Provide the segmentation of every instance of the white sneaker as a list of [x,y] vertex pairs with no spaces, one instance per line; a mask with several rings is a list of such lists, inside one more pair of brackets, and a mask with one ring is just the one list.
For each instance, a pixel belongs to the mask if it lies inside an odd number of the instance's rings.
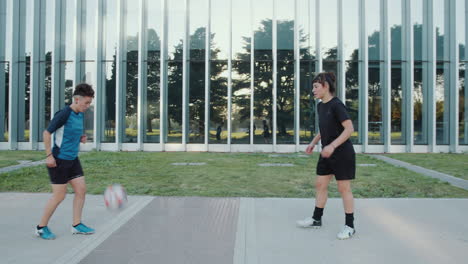
[[346,239],[348,239],[352,237],[355,233],[356,232],[354,228],[348,227],[350,226],[345,225],[341,231],[337,234],[337,238],[341,240]]
[[312,228],[317,229],[321,227],[322,225],[321,221],[318,221],[312,218],[312,217],[308,217],[302,220],[298,220],[296,223],[299,227],[306,228]]

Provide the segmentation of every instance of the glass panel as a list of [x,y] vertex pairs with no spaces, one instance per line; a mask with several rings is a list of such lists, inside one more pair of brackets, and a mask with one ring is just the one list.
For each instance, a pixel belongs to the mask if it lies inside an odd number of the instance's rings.
[[417,61],[421,61],[423,57],[422,56],[422,46],[423,48],[422,41],[423,41],[422,36],[423,28],[422,30],[423,18],[423,0],[412,0],[411,3],[411,8],[412,12],[411,16],[413,28],[414,48],[414,60]]
[[[367,0],[366,4],[367,15],[368,13],[366,24],[368,27],[368,50],[369,54],[368,77],[368,144],[383,144],[382,105],[382,95],[380,75],[380,14],[380,0]],[[358,58],[357,56],[353,56],[354,58]],[[359,71],[351,71],[356,73]]]
[[[366,23],[368,35],[368,57],[369,61],[376,61],[380,60],[380,0],[366,0],[366,4],[367,18]],[[357,40],[358,32],[354,32],[354,33],[344,37],[345,40],[354,36]],[[357,54],[352,56],[352,60],[358,60]],[[347,22],[344,22],[345,28],[344,32],[350,31],[346,27]],[[354,4],[358,7],[358,2]],[[347,6],[344,10],[348,10]],[[357,18],[357,14],[353,16]],[[358,21],[353,22],[358,24]],[[349,12],[346,11],[345,14]]]
[[106,6],[106,14],[104,20],[105,41],[104,45],[105,49],[105,61],[113,61],[116,54],[117,42],[118,42],[119,34],[117,19],[117,14],[118,2],[114,0],[105,0]]
[[326,72],[333,72],[337,77],[337,62],[335,61],[323,61],[323,71]]
[[272,144],[272,110],[272,73],[271,75],[273,64],[271,61],[262,61],[260,62],[255,62],[254,69],[254,77],[255,75],[254,84],[254,123],[254,144]]
[[466,33],[468,20],[466,15],[468,11],[468,7],[465,4],[465,0],[456,0],[457,2],[457,24],[456,22],[457,31],[456,29],[459,46],[459,57],[460,61],[467,60],[466,53]]
[[24,24],[25,22],[25,33],[24,38],[25,54],[22,56],[20,56],[20,61],[23,61],[25,57],[29,62],[32,53],[33,45],[33,33],[34,29],[33,27],[34,23],[33,18],[33,0],[24,0],[24,2],[25,6],[20,6],[21,9],[26,8],[25,12],[26,14]]
[[436,107],[436,144],[443,145],[447,145],[449,141],[448,139],[449,135],[448,133],[449,125],[449,88],[446,86],[448,74],[445,73],[448,72],[448,64],[442,63],[437,63],[436,76],[436,89],[435,93]]
[[[54,35],[55,30],[54,26],[55,22],[55,0],[46,0],[45,7],[46,12],[45,21],[45,35],[50,36]],[[54,47],[54,38],[50,37],[46,37],[45,40],[45,50],[46,58],[51,57]],[[40,134],[42,135],[42,131]]]
[[76,55],[76,30],[75,26],[76,18],[76,0],[69,0],[67,1],[62,1],[63,9],[61,9],[65,11],[65,20],[64,18],[65,26],[65,33],[64,37],[65,47],[65,61],[73,61]]
[[297,16],[298,18],[298,26],[300,33],[299,43],[300,47],[300,59],[315,59],[315,14],[316,0],[297,0],[298,10]]
[[[84,127],[88,142],[93,142],[94,140],[94,114],[95,100],[93,100],[90,107],[88,109],[84,114]],[[95,94],[98,88],[101,88],[96,85],[96,79],[95,72],[96,66],[95,62],[87,62],[81,67],[83,68],[85,73],[82,77],[82,81],[81,79],[80,82],[84,82],[92,86],[95,92]]]
[[82,36],[85,38],[81,41],[84,43],[85,54],[84,58],[87,60],[95,60],[96,56],[96,40],[95,42],[96,30],[95,32],[96,27],[97,7],[98,1],[94,0],[87,0],[82,2],[83,8],[82,18],[84,24],[82,30]]
[[[6,36],[6,31],[8,23],[4,23],[8,20],[7,17],[7,11],[2,9],[0,12],[0,40],[2,40],[0,43],[0,142],[7,141],[8,119],[8,89],[7,85],[8,77],[8,65],[5,61],[6,44],[3,40],[7,41]],[[10,4],[8,0],[2,2],[2,8],[7,8]]]
[[402,100],[402,62],[401,64],[402,56],[402,0],[393,1],[389,8],[389,22],[391,29],[391,58],[392,62],[391,75],[391,144],[405,144],[405,138],[403,134],[403,116],[404,116]]
[[231,122],[232,132],[231,144],[250,144],[250,113],[251,109],[250,105],[251,95],[251,90],[250,86],[251,80],[250,61],[233,61],[232,84],[232,118]]
[[414,144],[427,144],[427,137],[425,133],[426,129],[424,129],[425,123],[424,119],[425,114],[423,113],[424,109],[423,101],[423,71],[421,62],[415,62],[414,69],[414,79],[413,96],[414,110],[413,108],[414,116]]
[[106,142],[115,142],[115,132],[116,110],[116,61],[105,63],[106,72],[105,73],[106,77],[105,84],[105,89],[103,92],[103,96],[100,102],[103,106],[102,105],[103,113],[103,120],[105,121],[103,134],[101,134],[101,141],[105,143]]
[[445,23],[444,23],[446,11],[445,10],[445,0],[434,0],[434,10],[438,10],[438,15],[434,15],[434,22],[436,29],[436,56],[437,60],[444,60],[444,41]]
[[[54,47],[54,40],[50,37],[45,37],[45,52],[41,60],[44,59],[46,63],[41,63],[39,67],[45,67],[45,75],[43,81],[43,93],[41,96],[40,110],[41,109],[40,115],[40,119],[39,128],[37,132],[39,141],[43,141],[43,130],[47,128],[50,122],[52,113],[51,112],[51,98],[52,76],[52,55]],[[45,32],[41,33],[47,36],[53,35],[55,31],[54,25],[55,21],[55,0],[45,0],[45,10],[46,14],[44,18],[45,22]]]
[[205,46],[206,40],[206,28],[208,13],[205,0],[192,0],[190,3],[190,57],[189,92],[189,143],[204,143],[205,127],[205,61],[204,63],[206,50]]
[[468,90],[466,87],[466,78],[468,77],[468,73],[466,69],[467,52],[468,50],[466,46],[467,35],[466,35],[468,19],[466,15],[465,15],[468,10],[468,6],[466,6],[464,0],[457,0],[457,20],[458,20],[456,24],[457,28],[456,32],[459,34],[458,41],[459,39],[459,55],[460,61],[466,61],[459,64],[459,145],[468,145],[468,117],[467,113],[468,109]]
[[24,85],[22,89],[20,86],[18,98],[19,99],[18,106],[18,120],[19,118],[18,127],[18,142],[28,142],[30,135],[30,97],[31,87],[30,83],[31,69],[31,65],[30,56],[31,52],[28,52],[25,63],[19,63],[19,68],[21,72],[25,73],[24,78],[24,82],[19,81]]
[[273,78],[272,73],[273,69],[272,54],[272,26],[273,4],[272,0],[262,0],[258,1],[254,1],[254,45],[255,48],[254,53],[255,60],[254,65],[254,124],[254,144],[272,144],[272,135],[272,86]]
[[131,3],[130,0],[127,4],[127,16],[126,20],[127,40],[127,61],[138,61],[138,45],[139,23],[140,19],[139,10],[139,4]]
[[250,64],[251,58],[251,37],[252,33],[251,16],[251,0],[240,0],[238,1],[232,1],[232,51],[233,55],[232,68],[232,101],[231,128],[232,132],[231,139],[231,144],[250,144],[250,113],[251,109],[250,105],[251,95],[251,68]]
[[160,143],[160,62],[159,61],[155,62],[148,62],[147,81],[147,95],[146,102],[147,106],[146,121],[146,135],[144,141],[146,143]]
[[138,107],[138,45],[139,23],[140,18],[139,11],[139,5],[127,2],[126,32],[127,48],[126,60],[127,72],[125,98],[126,96],[125,123],[125,137],[122,142],[129,143],[133,143],[137,142],[138,126],[138,119],[137,115]]
[[178,61],[169,61],[168,64],[168,126],[167,128],[168,134],[167,143],[182,143],[182,62]]
[[[262,60],[272,60],[272,25],[273,5],[272,0],[258,0],[253,2],[254,8],[254,50],[254,56],[256,61]],[[257,76],[254,77],[257,78]]]
[[[11,15],[12,1],[14,0],[6,0],[6,9],[5,20],[6,20],[5,27],[6,32],[11,26],[12,19]],[[11,34],[9,34],[5,32],[6,33],[5,38],[5,52],[4,57],[5,55],[5,61],[10,62],[11,60]]]
[[138,124],[137,109],[138,103],[138,62],[127,62],[127,74],[126,97],[125,122],[125,137],[123,142],[128,143],[137,143]]
[[209,143],[226,144],[228,135],[227,126],[227,84],[228,80],[227,61],[211,61],[210,76],[210,114]]
[[[153,0],[148,2],[148,37],[147,35],[148,41],[148,52],[147,57],[148,61],[159,61],[161,57],[160,55],[161,29],[161,4],[160,0]],[[154,68],[154,65],[151,66]],[[159,69],[158,72],[159,75]]]
[[315,62],[311,61],[301,61],[300,64],[300,128],[299,135],[301,144],[309,144],[313,138],[316,134],[316,130],[318,130],[318,127],[316,127],[316,102],[312,93],[312,81],[315,76]]
[[402,0],[394,0],[389,6],[389,22],[391,29],[391,59],[393,60],[402,61]]
[[189,92],[190,97],[189,102],[189,143],[204,143],[205,126],[204,122],[205,116],[205,62],[192,62],[190,63]]
[[30,82],[31,72],[31,57],[33,46],[33,4],[32,0],[27,0],[23,2],[26,6],[20,6],[21,9],[25,8],[25,17],[21,19],[21,23],[25,23],[24,28],[20,26],[20,30],[24,30],[24,32],[20,32],[20,42],[24,38],[24,54],[20,54],[18,67],[19,66],[20,75],[24,80],[20,80],[18,108],[18,142],[25,142],[29,141],[30,135],[30,98],[31,86]]
[[206,27],[207,22],[208,10],[206,6],[205,7],[206,1],[204,0],[190,0],[190,19],[189,17],[190,24],[190,60],[199,60],[203,61],[205,59]]
[[[211,35],[212,40],[211,45],[211,59],[227,60],[229,56],[229,38],[230,34],[229,29],[229,22],[230,12],[229,5],[226,5],[227,1],[211,1]],[[247,23],[247,27],[249,26]]]
[[391,76],[391,144],[405,144],[405,138],[402,132],[403,113],[402,94],[402,68],[401,70],[402,63],[392,63]]
[[459,67],[459,95],[459,145],[468,145],[468,114],[467,116],[468,108],[468,90],[466,87],[466,80],[468,76],[468,71],[466,71],[466,63],[461,63]]
[[46,63],[44,63],[45,70],[44,89],[44,94],[43,95],[44,99],[41,106],[41,108],[44,111],[40,113],[44,116],[43,117],[42,124],[39,124],[40,127],[38,132],[39,140],[40,141],[44,140],[43,139],[43,130],[47,128],[50,122],[52,113],[51,112],[51,101],[52,79],[52,63],[50,53],[47,53],[46,59]]
[[300,111],[299,138],[301,144],[309,144],[315,135],[318,128],[316,125],[316,102],[312,93],[312,83],[315,73],[315,31],[316,1],[298,0],[297,3],[298,6],[297,21],[300,32],[299,40],[300,58]]
[[358,61],[347,61],[346,64],[346,102],[345,104],[347,108],[348,112],[353,123],[354,131],[350,138],[353,143],[360,143],[359,130],[359,86],[358,71],[359,73],[358,66],[359,66]]
[[277,7],[276,5],[277,15],[277,59],[278,57],[277,69],[277,144],[295,144],[294,135],[294,125],[295,121],[294,112],[294,96],[295,92],[294,87],[294,19],[294,0],[289,0],[285,1],[277,1]]
[[182,72],[182,54],[183,50],[184,28],[185,15],[184,12],[185,0],[176,0],[174,1],[168,1],[168,55],[169,59],[168,66],[168,101],[167,142],[170,143],[182,143]]
[[369,62],[369,72],[368,95],[368,140],[369,144],[383,144],[383,136],[382,113],[382,93],[380,79],[380,63],[376,62]]
[[414,42],[414,71],[413,100],[414,108],[413,106],[414,130],[414,144],[420,145],[423,144],[427,144],[427,138],[426,133],[427,129],[425,129],[426,123],[425,119],[426,113],[424,113],[424,90],[425,86],[423,86],[423,64],[422,59],[423,39],[422,35],[423,27],[423,0],[414,0],[411,2],[412,6],[412,13],[411,15],[412,19]]
[[295,121],[294,110],[294,96],[295,92],[294,87],[294,61],[278,61],[277,94],[277,144],[295,144],[294,133],[294,125]]
[[250,61],[251,39],[251,22],[250,15],[251,11],[250,6],[250,0],[239,0],[235,1],[232,1],[232,47],[233,59],[238,60]]
[[294,0],[284,0],[282,1],[276,1],[277,19],[277,60],[286,60],[290,61],[294,60]]
[[168,50],[169,60],[182,60],[182,55],[184,32],[184,26],[185,16],[184,12],[185,8],[184,0],[175,0],[171,1],[168,1]]
[[[321,46],[322,58],[325,60],[337,60],[337,35],[338,29],[337,25],[338,19],[338,11],[337,0],[328,0],[327,2],[320,5],[322,19],[327,23],[322,23],[321,28]],[[311,19],[315,19],[314,15]]]
[[160,143],[160,76],[161,42],[161,17],[162,13],[160,0],[156,0],[154,1],[148,1],[147,11],[148,15],[148,34],[147,38],[148,43],[147,64],[147,83],[146,106],[146,111],[145,115],[146,123],[144,124],[145,130],[145,135],[143,141],[146,143]]
[[[359,5],[358,0],[348,0],[343,2],[343,8],[344,12],[343,21],[343,39],[344,49],[343,54],[345,60],[358,60],[359,39]],[[378,5],[378,1],[374,0],[370,2],[377,2],[377,6],[374,5],[374,3],[369,3],[367,8],[368,12],[367,20],[368,32],[370,33],[378,31],[378,16],[379,12]],[[374,27],[377,25],[377,28]]]
[[72,97],[75,85],[75,65],[72,61],[68,63],[61,63],[61,67],[64,67],[65,72],[64,77],[65,75],[64,92],[64,101],[65,105],[68,105],[72,103]]
[[0,63],[0,75],[1,73],[0,80],[0,142],[8,141],[8,114],[9,102],[8,98],[9,88],[9,63]]

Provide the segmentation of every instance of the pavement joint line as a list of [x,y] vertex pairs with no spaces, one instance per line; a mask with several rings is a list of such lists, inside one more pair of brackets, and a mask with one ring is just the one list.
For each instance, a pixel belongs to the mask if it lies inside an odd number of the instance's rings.
[[255,198],[241,198],[240,201],[239,212],[236,235],[234,250],[233,264],[258,264],[256,233],[255,210]]
[[52,263],[56,264],[74,264],[79,262],[96,248],[118,229],[126,223],[134,216],[149,204],[155,197],[142,197],[142,201],[136,201],[132,206],[128,208],[112,220],[109,223],[109,224],[100,231],[86,238],[82,242]]
[[239,211],[237,226],[236,231],[236,236],[235,240],[233,260],[233,264],[243,264],[247,262],[245,260],[246,256],[246,232],[247,232],[246,228],[247,208],[246,209],[247,202],[245,201],[250,198],[240,198]]
[[430,177],[441,180],[442,181],[447,182],[456,187],[468,190],[468,180],[461,179],[447,174],[432,170],[428,169],[415,165],[388,157],[381,155],[370,155],[378,159],[386,162],[395,166],[403,167],[407,169],[424,175]]

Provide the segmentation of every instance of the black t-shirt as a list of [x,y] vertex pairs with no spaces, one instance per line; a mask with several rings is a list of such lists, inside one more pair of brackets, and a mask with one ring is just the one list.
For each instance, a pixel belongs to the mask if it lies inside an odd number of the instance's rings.
[[334,97],[329,102],[325,103],[322,102],[318,103],[317,107],[319,118],[319,126],[322,146],[324,147],[328,145],[336,139],[343,132],[344,128],[341,123],[346,120],[350,119],[345,106],[338,98]]

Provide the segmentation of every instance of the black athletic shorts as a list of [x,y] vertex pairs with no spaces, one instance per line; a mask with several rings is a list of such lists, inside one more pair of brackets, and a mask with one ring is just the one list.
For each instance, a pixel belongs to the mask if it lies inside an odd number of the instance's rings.
[[350,180],[355,179],[356,164],[354,148],[351,143],[344,143],[335,150],[331,157],[327,158],[323,158],[321,154],[317,164],[316,175],[328,175],[332,174],[335,175],[336,180]]
[[84,176],[83,170],[78,157],[74,160],[66,160],[60,159],[55,157],[57,167],[51,168],[47,167],[48,169],[51,184],[65,184],[71,180],[79,177]]

